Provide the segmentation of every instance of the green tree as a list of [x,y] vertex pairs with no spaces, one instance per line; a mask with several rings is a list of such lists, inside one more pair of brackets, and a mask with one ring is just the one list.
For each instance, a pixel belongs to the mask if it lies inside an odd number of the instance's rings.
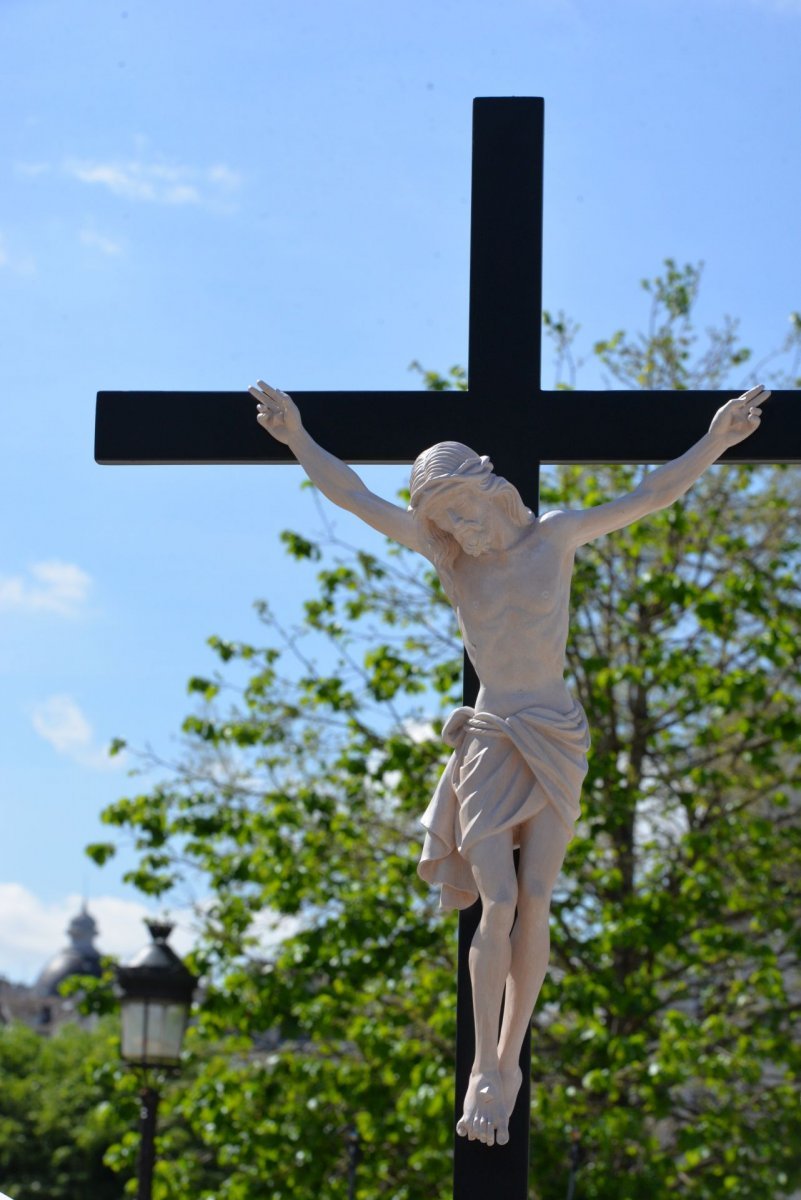
[[[540,1200],[562,1200],[571,1136],[581,1138],[581,1196],[594,1200],[684,1195],[699,1199],[788,1195],[801,1184],[801,1122],[798,1105],[801,920],[799,591],[801,499],[794,471],[715,468],[673,508],[582,551],[575,574],[569,675],[591,719],[594,746],[579,828],[554,903],[552,969],[534,1019],[532,1178]],[[408,1200],[449,1196],[455,928],[416,879],[417,819],[445,759],[438,738],[444,709],[459,699],[454,620],[429,570],[395,547],[382,558],[286,533],[289,555],[317,563],[319,586],[298,630],[283,631],[262,604],[270,645],[260,647],[212,638],[220,673],[189,682],[199,706],[185,723],[186,758],[163,769],[160,782],[108,808],[104,819],[134,838],[140,858],[132,880],[147,893],[181,900],[190,885],[203,897],[195,965],[209,981],[190,1044],[198,1060],[194,1080],[171,1100],[182,1122],[164,1135],[159,1197],[242,1200],[342,1196],[352,1128],[365,1148],[357,1195]],[[701,270],[667,261],[664,274],[644,284],[651,306],[647,332],[598,341],[591,351],[620,387],[725,386],[749,358],[730,320],[701,339],[691,323]],[[587,470],[567,467],[546,475],[542,507],[592,505],[633,487],[639,472],[627,467]],[[545,317],[563,387],[574,379],[578,328],[562,315]],[[794,314],[791,333],[765,382],[797,369],[801,318]],[[458,367],[446,378],[427,372],[429,387],[461,385]],[[276,945],[265,948],[266,913],[279,922]],[[187,1154],[179,1141],[188,1128],[204,1154]],[[99,862],[114,852],[112,843],[89,848]]]
[[16,1200],[74,1200],[78,1196],[97,1200],[119,1200],[120,1178],[103,1162],[106,1151],[136,1122],[136,1101],[114,1092],[109,1064],[116,1062],[117,1048],[113,1030],[105,1023],[93,1031],[69,1024],[48,1038],[19,1023],[0,1028],[0,1187]]

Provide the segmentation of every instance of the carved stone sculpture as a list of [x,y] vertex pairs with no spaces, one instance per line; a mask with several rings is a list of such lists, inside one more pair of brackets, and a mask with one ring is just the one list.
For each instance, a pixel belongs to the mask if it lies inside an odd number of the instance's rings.
[[[572,567],[577,547],[672,504],[727,448],[747,438],[760,424],[761,406],[770,395],[760,384],[718,409],[706,434],[681,457],[648,473],[633,493],[584,511],[549,511],[535,518],[513,486],[493,473],[492,462],[459,442],[442,442],[421,453],[412,468],[408,511],[371,493],[352,469],[320,447],[305,430],[291,397],[261,381],[249,390],[258,403],[257,421],[275,438],[289,446],[311,480],[330,499],[387,536],[422,554],[434,565],[457,619],[480,685],[475,708],[458,708],[446,723],[442,737],[455,749],[422,821],[426,834],[418,872],[424,880],[440,886],[444,908],[465,908],[481,897],[483,914],[469,953],[475,1017],[475,1057],[457,1133],[490,1145],[507,1143],[509,1120],[521,1082],[519,1052],[548,966],[550,898],[577,820],[590,740],[585,713],[566,687],[564,672]],[[516,846],[521,851],[517,874],[512,854]],[[497,1036],[504,990],[503,1023]]]

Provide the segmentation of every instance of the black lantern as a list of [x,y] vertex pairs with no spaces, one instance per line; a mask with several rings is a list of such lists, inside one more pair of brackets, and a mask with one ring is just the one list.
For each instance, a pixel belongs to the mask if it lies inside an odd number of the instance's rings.
[[166,922],[146,921],[152,941],[129,962],[117,968],[117,978],[121,993],[122,1017],[121,1053],[124,1060],[143,1073],[140,1101],[140,1143],[138,1169],[138,1200],[151,1200],[155,1152],[155,1135],[159,1094],[148,1078],[149,1069],[163,1070],[174,1069],[179,1063],[182,1045],[197,980],[166,942],[174,926]]
[[178,1064],[194,991],[197,980],[166,942],[174,926],[166,922],[146,921],[153,940],[129,962],[117,968],[117,976],[122,994],[122,1056],[128,1063],[144,1068],[151,1067],[170,1068]]

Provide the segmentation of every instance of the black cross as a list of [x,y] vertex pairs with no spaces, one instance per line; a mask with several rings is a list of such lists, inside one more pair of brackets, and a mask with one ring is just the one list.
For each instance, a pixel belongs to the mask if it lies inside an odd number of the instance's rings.
[[[546,391],[540,387],[543,136],[544,100],[491,98],[474,101],[468,392],[300,392],[290,388],[311,434],[334,455],[353,463],[410,463],[423,448],[442,440],[459,440],[492,458],[496,471],[514,483],[531,509],[537,510],[540,463],[656,463],[681,455],[706,429],[713,413],[731,394],[719,392]],[[287,448],[268,438],[256,424],[253,399],[246,393],[102,392],[98,393],[95,456],[103,464],[198,464],[275,463],[295,461]],[[524,1081],[511,1125],[509,1145],[491,1148],[460,1138],[455,1139],[454,1200],[525,1200],[528,1194],[528,1163],[530,1047],[527,1040],[521,1059]],[[801,409],[796,392],[773,392],[766,420],[755,435],[726,453],[725,460],[764,464],[801,462]],[[457,1024],[456,1113],[460,1110],[475,1047],[466,953],[480,914],[477,905],[460,916]],[[465,703],[475,700],[475,677],[466,673]]]

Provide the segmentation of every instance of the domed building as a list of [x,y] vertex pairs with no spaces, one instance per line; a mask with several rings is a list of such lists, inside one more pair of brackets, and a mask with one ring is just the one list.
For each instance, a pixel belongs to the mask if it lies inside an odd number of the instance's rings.
[[79,914],[75,916],[69,924],[67,932],[71,943],[59,952],[45,965],[34,986],[36,993],[42,997],[58,997],[59,987],[66,979],[78,975],[88,975],[100,978],[102,973],[101,956],[94,944],[98,932],[97,925],[84,903]]
[[101,955],[94,943],[97,936],[97,925],[84,903],[79,913],[73,918],[68,927],[69,944],[50,959],[41,972],[33,986],[12,982],[0,976],[0,1026],[16,1020],[24,1023],[44,1034],[52,1033],[67,1021],[91,1025],[96,1018],[82,1016],[76,1011],[74,998],[59,996],[59,986],[68,978],[79,975],[102,976]]

